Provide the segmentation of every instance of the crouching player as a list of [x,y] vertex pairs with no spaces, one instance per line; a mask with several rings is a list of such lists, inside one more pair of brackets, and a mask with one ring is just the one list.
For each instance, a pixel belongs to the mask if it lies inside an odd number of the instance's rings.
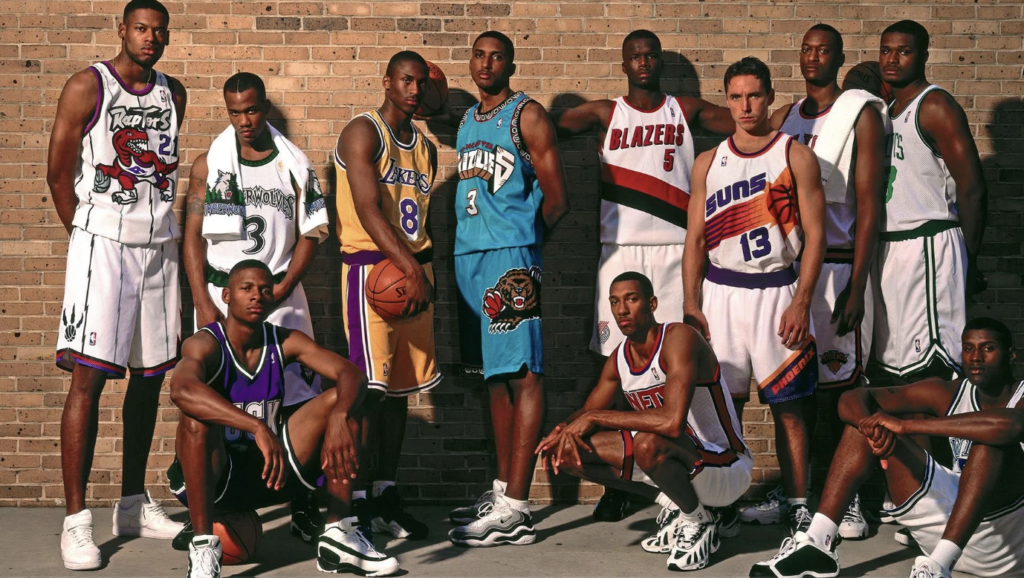
[[[649,278],[635,271],[617,275],[611,284],[609,301],[616,322],[625,339],[607,360],[598,383],[583,407],[541,441],[537,450],[546,466],[549,459],[555,472],[563,471],[604,485],[647,496],[662,505],[658,534],[644,540],[641,546],[648,552],[669,553],[668,569],[693,570],[704,568],[719,545],[718,517],[704,508],[730,506],[747,490],[751,482],[752,458],[741,436],[732,400],[721,380],[719,364],[711,348],[694,328],[679,323],[659,324],[654,315],[658,303]],[[619,387],[634,411],[611,411]]]

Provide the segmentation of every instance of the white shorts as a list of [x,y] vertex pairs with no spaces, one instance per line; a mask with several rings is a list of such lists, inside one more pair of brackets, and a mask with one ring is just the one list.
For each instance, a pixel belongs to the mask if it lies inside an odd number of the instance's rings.
[[595,303],[595,321],[590,348],[603,356],[610,356],[624,338],[614,320],[609,302],[610,286],[615,277],[624,272],[631,271],[642,273],[651,280],[655,295],[658,299],[658,308],[655,314],[660,322],[683,322],[682,258],[684,245],[620,245],[604,243],[602,247],[598,269]]
[[895,375],[903,376],[925,368],[937,359],[956,372],[961,373],[961,334],[966,321],[966,249],[961,229],[954,228],[931,235],[899,241],[880,241],[874,276],[878,279],[880,290],[875,293],[875,354],[882,368]]
[[[963,550],[963,554],[953,569],[979,576],[1024,576],[1024,495],[1012,504],[985,516]],[[921,486],[905,503],[889,511],[898,523],[909,530],[925,555],[930,554],[941,538],[957,497],[960,477],[928,456],[925,477]]]
[[69,245],[64,296],[56,353],[57,366],[70,372],[77,362],[118,377],[124,377],[129,367],[133,373],[148,376],[160,375],[174,367],[178,359],[180,339],[180,302],[178,246],[176,240],[154,245],[128,246],[74,227]]

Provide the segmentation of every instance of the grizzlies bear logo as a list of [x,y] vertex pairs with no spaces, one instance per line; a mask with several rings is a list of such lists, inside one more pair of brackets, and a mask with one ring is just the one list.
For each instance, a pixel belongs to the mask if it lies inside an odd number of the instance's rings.
[[511,269],[505,272],[492,287],[486,290],[483,297],[482,311],[491,319],[488,330],[492,334],[514,331],[523,321],[539,318],[541,310],[540,299],[541,269],[535,266],[528,269],[523,268]]

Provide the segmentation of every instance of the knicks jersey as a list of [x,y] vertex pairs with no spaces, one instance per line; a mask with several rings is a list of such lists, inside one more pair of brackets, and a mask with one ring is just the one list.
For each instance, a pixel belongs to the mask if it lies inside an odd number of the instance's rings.
[[793,138],[779,132],[763,149],[753,153],[744,153],[735,148],[732,136],[718,146],[706,178],[705,229],[707,248],[711,264],[722,269],[745,273],[765,273],[779,271],[788,268],[799,254],[802,246],[795,179],[789,166],[789,148]]
[[144,245],[159,244],[180,237],[180,230],[172,209],[176,195],[178,160],[178,119],[169,80],[164,74],[152,70],[151,82],[139,92],[129,88],[107,61],[90,66],[98,82],[99,91],[94,115],[85,130],[74,186],[78,201],[73,226],[127,245]]
[[686,212],[689,201],[690,174],[694,159],[694,142],[685,117],[684,109],[677,98],[666,95],[660,105],[652,110],[637,109],[623,97],[615,98],[609,125],[599,152],[601,171],[600,239],[602,243],[625,245],[664,245],[685,243]]
[[459,182],[455,201],[457,224],[454,255],[458,255],[501,248],[538,246],[543,240],[543,221],[539,210],[543,197],[530,156],[523,141],[519,124],[522,111],[532,100],[522,92],[514,92],[502,103],[486,113],[480,112],[478,103],[467,111],[459,127],[457,141]]
[[[959,388],[955,399],[946,415],[951,416],[981,411],[981,406],[977,398],[977,387],[967,379],[964,379]],[[950,436],[949,441],[953,454],[954,461],[953,466],[953,472],[959,475],[967,461],[973,441]],[[1006,408],[1014,408],[1024,396],[1024,380],[1017,384],[1015,392],[1007,404]],[[1020,446],[1024,451],[1024,441]]]
[[[358,116],[369,118],[376,129],[382,145],[374,159],[377,164],[378,182],[382,215],[395,228],[398,238],[404,240],[411,253],[416,254],[431,248],[431,241],[425,229],[431,189],[435,176],[435,172],[427,140],[413,124],[413,136],[410,142],[402,143],[376,110]],[[362,225],[355,210],[354,202],[345,166],[335,150],[337,204],[339,237],[342,253],[349,254],[364,251],[380,251]]]
[[[843,203],[825,203],[825,230],[827,246],[831,248],[852,248],[855,229],[855,223],[857,211],[856,204],[855,179],[851,177]],[[813,150],[817,139],[828,117],[831,105],[815,115],[806,115],[802,109],[807,98],[800,100],[791,107],[780,131],[795,138]]]
[[924,140],[920,128],[919,117],[921,104],[926,95],[933,90],[941,90],[939,86],[931,85],[926,88],[898,115],[894,116],[895,101],[887,106],[892,123],[892,134],[888,135],[887,146],[891,165],[885,199],[885,219],[881,226],[882,232],[909,231],[931,221],[949,221],[958,222],[957,195],[956,184],[946,164],[937,150]]

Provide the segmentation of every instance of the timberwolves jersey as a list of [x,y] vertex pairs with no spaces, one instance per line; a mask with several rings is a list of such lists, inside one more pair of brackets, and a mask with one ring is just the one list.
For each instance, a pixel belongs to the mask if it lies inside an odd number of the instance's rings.
[[921,104],[926,95],[933,90],[941,90],[939,86],[931,85],[926,88],[899,115],[894,116],[895,101],[887,106],[892,123],[892,133],[886,142],[891,164],[885,199],[885,211],[886,217],[881,226],[881,232],[909,231],[931,221],[958,221],[956,184],[944,161],[936,149],[924,140],[920,130],[919,116]]
[[487,113],[480,113],[479,102],[467,111],[459,127],[457,141],[459,180],[456,199],[457,228],[454,254],[458,255],[501,248],[538,246],[543,238],[543,224],[539,209],[543,198],[529,154],[522,139],[519,124],[522,111],[531,99],[522,92],[514,92],[502,103]]
[[[961,384],[955,399],[946,415],[949,416],[981,411],[981,406],[977,399],[977,387],[966,378]],[[973,441],[950,436],[949,441],[953,454],[954,461],[953,466],[953,472],[959,475],[968,458]],[[1017,386],[1015,392],[1007,404],[1006,408],[1014,408],[1024,396],[1024,381],[1020,381]],[[1020,448],[1024,449],[1023,441]]]
[[176,194],[178,159],[178,119],[168,77],[153,70],[151,80],[141,92],[130,89],[107,61],[90,66],[98,82],[99,91],[94,116],[85,129],[74,188],[79,201],[72,225],[94,234],[130,245],[160,244],[180,236],[179,226],[172,210]]
[[694,158],[694,145],[682,105],[676,97],[665,96],[661,104],[653,110],[635,109],[623,96],[614,100],[610,122],[599,152],[601,171],[600,242],[622,245],[654,245],[683,244],[685,240],[686,212],[689,200],[690,174]]
[[[410,142],[402,143],[376,110],[358,115],[367,118],[373,123],[382,144],[374,159],[377,164],[378,182],[382,215],[394,227],[399,239],[404,240],[411,253],[416,254],[431,248],[431,241],[425,229],[431,188],[435,177],[435,172],[428,143],[416,127],[412,126],[413,136]],[[380,251],[363,227],[356,212],[345,166],[335,150],[338,227],[342,253],[349,254],[365,251]]]
[[705,233],[710,262],[718,268],[745,273],[767,273],[787,269],[799,254],[802,246],[795,181],[789,166],[789,148],[793,138],[780,132],[760,151],[748,154],[737,150],[731,137],[718,146],[706,178]]

